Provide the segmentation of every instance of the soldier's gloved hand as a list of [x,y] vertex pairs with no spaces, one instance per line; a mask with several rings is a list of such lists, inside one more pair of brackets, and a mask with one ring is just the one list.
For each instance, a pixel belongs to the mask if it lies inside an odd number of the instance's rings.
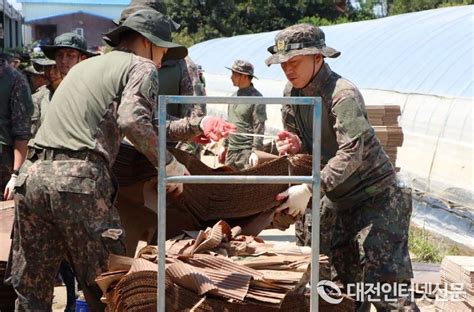
[[290,154],[294,154],[298,153],[301,149],[301,145],[302,145],[300,138],[295,134],[287,131],[281,131],[277,134],[276,143],[276,147],[278,151],[280,156]]
[[221,118],[214,116],[205,116],[202,120],[200,126],[203,131],[205,136],[214,141],[218,141],[223,138],[225,138],[231,133],[236,133],[236,126],[233,124],[228,122]]
[[221,164],[225,164],[226,156],[227,152],[227,148],[223,146],[222,145],[219,149],[218,154],[218,162]]
[[250,166],[253,167],[257,166],[259,161],[257,154],[254,152],[252,152],[249,158],[249,162],[248,160]]
[[276,208],[276,212],[279,212],[288,209],[288,214],[294,217],[299,215],[303,215],[306,209],[312,194],[308,185],[306,184],[302,184],[298,185],[292,186],[285,191],[281,193],[276,196],[276,200],[281,201],[286,200]]
[[11,177],[6,186],[3,195],[3,200],[12,200],[13,198],[14,188],[18,175],[16,174],[12,174]]
[[[182,164],[178,162],[174,157],[173,160],[167,165],[166,166],[166,175],[169,176],[189,176],[190,174],[186,167]],[[181,183],[167,183],[166,186],[166,192],[169,193],[173,193],[176,195],[182,194],[183,190],[183,184]]]

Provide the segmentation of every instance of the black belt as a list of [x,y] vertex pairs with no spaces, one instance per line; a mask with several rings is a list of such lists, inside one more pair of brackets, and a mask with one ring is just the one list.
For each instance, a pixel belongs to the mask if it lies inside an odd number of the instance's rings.
[[89,150],[79,151],[75,151],[59,149],[45,149],[29,148],[28,153],[28,159],[32,161],[41,160],[84,160],[96,162],[97,161],[103,162],[106,161],[103,156],[93,151]]

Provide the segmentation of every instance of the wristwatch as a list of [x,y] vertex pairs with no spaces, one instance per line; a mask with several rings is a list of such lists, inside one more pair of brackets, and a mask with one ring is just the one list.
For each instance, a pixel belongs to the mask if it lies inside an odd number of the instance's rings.
[[13,172],[13,174],[18,175],[19,175],[19,170],[18,169],[14,169]]

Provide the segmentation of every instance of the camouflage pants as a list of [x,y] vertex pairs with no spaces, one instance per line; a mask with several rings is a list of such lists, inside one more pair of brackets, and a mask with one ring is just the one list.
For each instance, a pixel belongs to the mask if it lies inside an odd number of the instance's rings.
[[0,145],[0,197],[0,201],[3,200],[3,193],[6,186],[6,185],[10,179],[12,173],[13,165],[13,151],[11,147],[10,146]]
[[[412,208],[411,195],[411,190],[396,186],[392,186],[379,195],[355,206],[342,211],[338,211],[331,208],[322,201],[321,205],[320,234],[320,252],[328,255],[337,275],[335,279],[341,280],[345,285],[358,282],[371,283],[397,283],[407,287],[412,276],[412,269],[408,251],[408,231]],[[392,294],[386,294],[388,299],[392,295],[394,300],[373,302],[378,311],[400,310],[404,306],[408,311],[412,310],[417,311],[416,305],[406,298],[397,298]],[[311,209],[307,209],[305,216],[296,225],[297,244],[311,246]]]
[[[411,190],[394,185],[380,194],[361,203],[342,211],[338,211],[336,221],[332,235],[331,246],[332,262],[337,272],[339,278],[346,286],[359,280],[361,272],[363,281],[366,285],[391,284],[390,289],[394,290],[393,285],[408,287],[410,280],[413,276],[412,268],[408,250],[408,232],[412,208]],[[387,290],[387,293],[381,292],[378,297],[371,294],[373,303],[379,311],[401,310],[404,306],[407,310],[417,310],[416,305],[407,298],[399,298],[397,294]]]
[[100,302],[101,292],[94,280],[98,275],[107,270],[107,262],[110,253],[125,254],[120,222],[118,213],[113,204],[116,191],[107,167],[104,163],[100,163],[83,160],[72,159],[68,160],[45,160],[27,161],[23,166],[16,185],[14,236],[12,245],[11,282],[18,296],[16,311],[51,311],[54,281],[61,262],[65,258],[69,260],[86,297],[88,303],[92,311],[103,311],[105,306]]
[[243,170],[249,168],[249,158],[252,152],[250,149],[244,149],[240,150],[229,150],[227,151],[225,164],[236,170]]

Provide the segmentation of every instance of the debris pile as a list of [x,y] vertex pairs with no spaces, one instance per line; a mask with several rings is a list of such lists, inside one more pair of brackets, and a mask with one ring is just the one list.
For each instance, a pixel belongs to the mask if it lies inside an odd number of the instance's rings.
[[437,299],[435,303],[435,308],[439,311],[452,311],[469,312],[474,311],[474,264],[473,257],[463,256],[446,256],[442,261],[440,273],[441,273],[441,283],[444,288],[439,290],[437,293]]
[[[257,237],[241,235],[239,227],[231,228],[225,221],[220,221],[204,231],[186,232],[166,242],[166,311],[182,311],[194,308],[194,311],[219,311],[228,308],[232,311],[239,311],[239,307],[248,311],[309,311],[309,295],[307,287],[310,277],[310,255],[304,254],[299,247],[282,248],[266,243]],[[101,275],[96,280],[104,294],[103,300],[108,304],[107,311],[156,311],[157,269],[157,260],[158,252],[156,246],[147,246],[140,250],[136,259],[117,256],[111,256],[108,272]],[[327,257],[321,256],[319,260],[321,279],[329,279],[330,271]],[[346,297],[340,306],[350,307],[354,303]]]

